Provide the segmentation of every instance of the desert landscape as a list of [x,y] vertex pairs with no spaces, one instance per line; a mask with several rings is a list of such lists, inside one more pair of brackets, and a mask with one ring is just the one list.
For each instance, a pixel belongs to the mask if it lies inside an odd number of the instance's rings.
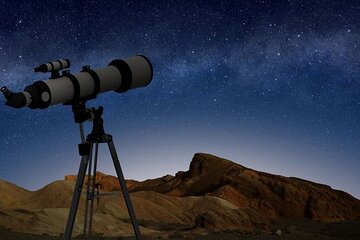
[[[250,169],[228,160],[204,153],[196,153],[193,158],[188,171],[180,171],[173,176],[169,175],[144,181],[127,180],[127,184],[144,239],[356,239],[360,234],[360,201],[349,194],[322,184],[296,178],[279,176]],[[4,180],[0,180],[0,240],[27,239],[61,239],[65,226],[76,178],[74,175],[67,175],[63,180],[55,181],[36,191],[29,191]],[[95,204],[93,226],[94,239],[134,239],[132,228],[118,182],[116,177],[99,172],[97,176],[97,182],[102,193],[115,192],[112,196],[101,197]],[[73,236],[81,237],[85,197],[81,201]]]

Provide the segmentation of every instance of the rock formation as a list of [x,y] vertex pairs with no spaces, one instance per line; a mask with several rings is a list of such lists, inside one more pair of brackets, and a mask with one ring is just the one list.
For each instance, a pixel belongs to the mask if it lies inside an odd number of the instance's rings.
[[267,217],[274,218],[284,217],[284,218],[307,219],[317,220],[330,222],[335,221],[360,219],[360,201],[343,191],[335,190],[328,186],[292,177],[285,177],[257,171],[242,166],[228,160],[217,157],[207,154],[197,153],[193,158],[188,172],[178,172],[174,177],[168,176],[156,179],[135,183],[131,189],[132,192],[141,191],[154,191],[171,196],[183,197],[188,196],[214,196],[229,201],[240,208],[249,207],[255,209]]
[[[271,219],[295,219],[302,220],[307,219],[328,222],[334,222],[346,220],[360,220],[360,201],[345,192],[332,189],[328,186],[296,178],[279,176],[257,171],[247,168],[225,159],[206,154],[198,153],[193,158],[188,171],[178,172],[175,176],[167,175],[163,177],[140,182],[131,180],[127,181],[136,214],[140,224],[142,233],[146,235],[159,235],[163,236],[174,231],[197,232],[227,231],[248,232],[268,230]],[[42,234],[58,235],[64,231],[76,176],[69,175],[63,180],[54,182],[37,191],[32,192],[5,181],[0,181],[0,226],[5,228],[23,232]],[[94,231],[110,236],[129,235],[133,234],[126,207],[121,194],[115,196],[101,198],[94,211]],[[101,191],[121,191],[116,177],[111,176],[98,172],[97,177],[97,182]],[[75,227],[75,234],[81,233],[84,207],[84,196],[80,203],[77,223]]]

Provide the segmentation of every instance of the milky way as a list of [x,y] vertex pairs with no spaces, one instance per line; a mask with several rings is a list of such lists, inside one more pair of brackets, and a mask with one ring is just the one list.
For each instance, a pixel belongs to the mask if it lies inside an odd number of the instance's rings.
[[[131,91],[124,94],[108,93],[100,95],[98,99],[88,102],[88,106],[104,106],[105,129],[114,136],[126,177],[140,179],[155,177],[187,169],[194,152],[205,152],[225,157],[245,166],[282,175],[299,177],[323,183],[360,197],[359,185],[360,153],[359,139],[360,93],[359,22],[360,4],[355,1],[332,1],[311,2],[300,1],[110,1],[101,3],[96,1],[45,1],[30,3],[15,1],[1,3],[0,50],[0,84],[19,92],[34,81],[47,79],[49,75],[32,73],[32,69],[41,63],[61,58],[69,58],[72,63],[71,72],[78,72],[84,64],[95,68],[107,65],[113,59],[142,54],[148,57],[154,65],[154,80],[148,87]],[[36,189],[49,182],[77,171],[79,160],[77,149],[79,134],[69,107],[58,105],[44,110],[12,109],[0,103],[1,130],[0,147],[0,177],[30,189]],[[108,154],[104,147],[99,169],[113,174]]]

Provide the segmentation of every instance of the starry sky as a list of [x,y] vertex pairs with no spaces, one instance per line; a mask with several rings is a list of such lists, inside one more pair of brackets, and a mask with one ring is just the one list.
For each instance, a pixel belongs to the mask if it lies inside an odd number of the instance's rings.
[[[72,62],[71,71],[76,74],[84,64],[96,68],[106,66],[111,60],[141,54],[150,58],[154,68],[154,79],[148,87],[132,90],[122,94],[107,92],[88,102],[87,107],[104,106],[105,131],[112,134],[126,178],[142,180],[187,170],[194,152],[204,152],[230,159],[246,167],[281,175],[298,177],[326,184],[360,198],[360,73],[360,2],[332,0],[308,1],[295,0],[279,1],[187,1],[183,0],[171,1],[22,1],[14,0],[0,2],[0,85],[5,85],[14,91],[20,91],[35,81],[49,79],[49,74],[35,73],[31,70],[42,63],[68,57]],[[14,109],[4,105],[5,101],[0,102],[0,177],[33,191],[52,181],[77,172],[79,164],[77,145],[80,141],[79,128],[74,122],[71,107],[59,104],[44,110]],[[98,164],[101,171],[115,174],[106,145],[101,145]],[[91,131],[91,123],[86,122],[86,131]]]

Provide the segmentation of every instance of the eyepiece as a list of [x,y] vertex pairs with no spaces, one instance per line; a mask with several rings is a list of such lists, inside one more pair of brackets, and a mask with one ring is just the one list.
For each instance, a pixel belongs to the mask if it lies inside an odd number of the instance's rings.
[[14,94],[5,86],[4,86],[2,87],[1,87],[0,91],[3,93],[4,97],[8,100],[12,98]]
[[3,93],[4,93],[8,90],[6,86],[2,86],[4,87],[1,87],[0,91]]
[[2,86],[0,90],[3,94],[7,101],[6,100],[6,105],[16,108],[18,108],[25,107],[27,103],[26,99],[26,95],[23,93],[14,93],[11,91],[5,86]]

